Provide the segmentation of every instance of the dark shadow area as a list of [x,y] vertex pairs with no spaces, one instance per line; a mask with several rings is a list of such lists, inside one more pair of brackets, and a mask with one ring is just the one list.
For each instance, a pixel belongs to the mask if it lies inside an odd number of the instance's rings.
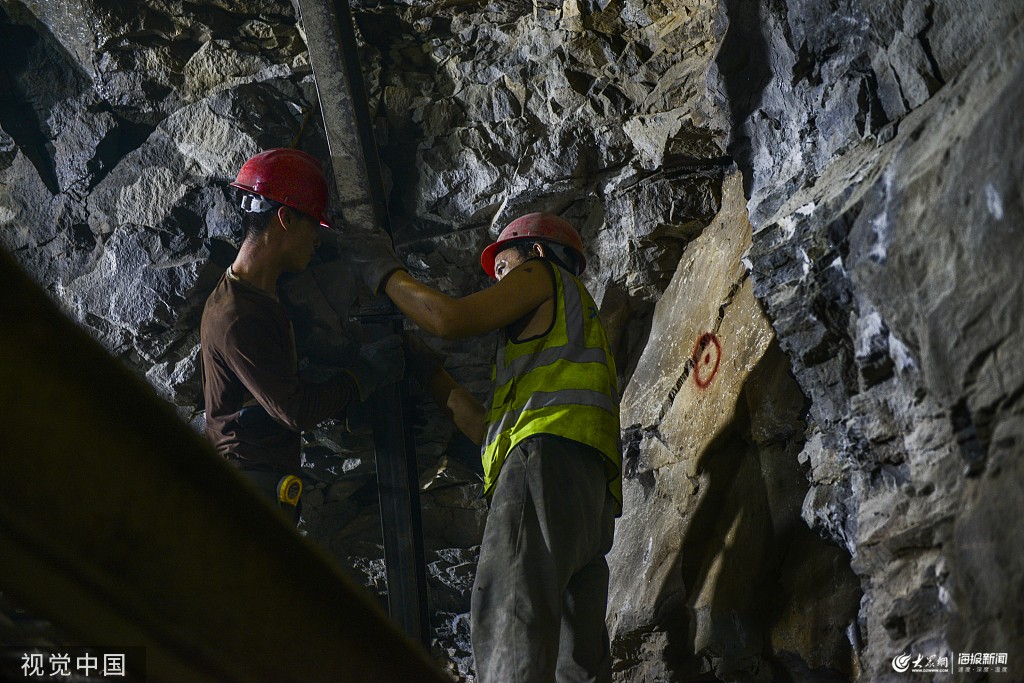
[[[757,617],[757,585],[748,582],[750,563],[763,560],[771,533],[765,484],[761,474],[757,454],[750,441],[750,418],[742,394],[732,427],[710,444],[698,464],[698,473],[705,475],[704,494],[688,528],[677,562],[685,593],[684,604],[679,606],[689,614],[687,632],[669,631],[670,650],[697,656],[693,649],[697,626],[696,601],[711,580],[716,580],[711,605],[711,640],[722,648],[717,654],[723,661],[742,662],[758,655],[763,646],[761,630],[752,623],[741,624],[751,637],[745,648],[736,642],[733,628],[740,625],[736,620],[751,620]],[[682,663],[667,659],[672,671],[681,676],[692,668]],[[732,623],[723,625],[719,634],[716,622],[718,615],[731,618]],[[711,576],[716,561],[722,563],[718,577]],[[733,525],[734,543],[726,546]],[[727,673],[718,665],[716,673]]]
[[[0,8],[0,88],[5,94],[0,100],[0,125],[13,139],[18,147],[36,168],[43,183],[51,193],[56,194],[63,190],[54,147],[56,131],[51,130],[49,120],[55,108],[74,100],[92,88],[89,78],[80,69],[77,63],[48,32],[45,27],[29,20],[17,21]],[[86,191],[90,191],[98,185],[123,157],[142,145],[155,129],[154,125],[136,122],[123,118],[110,105],[92,97],[90,102],[78,115],[84,117],[108,115],[114,122],[96,146],[92,157],[86,164],[86,170],[91,173]]]
[[111,114],[117,122],[106,134],[97,145],[92,159],[86,165],[92,175],[87,189],[90,191],[96,187],[117,164],[120,160],[139,147],[148,139],[151,133],[155,130],[155,126],[144,123],[138,123],[123,119],[116,115],[109,106],[103,105]]
[[744,179],[744,192],[749,198],[753,171],[751,141],[744,131],[746,119],[760,106],[763,92],[772,78],[768,45],[764,35],[763,3],[759,0],[724,0],[719,11],[726,15],[718,21],[728,23],[716,60],[722,87],[724,91],[732,129],[731,142],[728,151],[740,168]]
[[53,150],[46,121],[52,106],[70,93],[64,91],[69,87],[81,89],[84,83],[75,83],[76,67],[69,60],[61,59],[58,50],[32,27],[14,22],[4,9],[0,7],[0,87],[4,94],[0,99],[0,127],[12,137],[16,144],[36,168],[42,181],[52,194],[58,194],[59,186],[53,156]]

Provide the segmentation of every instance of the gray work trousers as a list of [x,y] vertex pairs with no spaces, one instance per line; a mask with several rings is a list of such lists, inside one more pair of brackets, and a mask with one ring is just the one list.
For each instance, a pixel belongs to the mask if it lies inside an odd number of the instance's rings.
[[609,574],[605,556],[612,546],[614,523],[614,500],[607,489],[605,465],[601,454],[583,444],[542,434],[520,442],[509,453],[496,484],[486,524],[471,602],[471,633],[478,683],[606,683],[611,680],[609,639],[605,622]]

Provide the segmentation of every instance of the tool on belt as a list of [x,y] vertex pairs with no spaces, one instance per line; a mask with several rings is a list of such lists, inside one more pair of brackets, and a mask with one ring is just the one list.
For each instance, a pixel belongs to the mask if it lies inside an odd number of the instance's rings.
[[294,475],[286,475],[280,479],[277,485],[276,492],[278,501],[287,505],[296,506],[300,499],[303,487],[301,479]]

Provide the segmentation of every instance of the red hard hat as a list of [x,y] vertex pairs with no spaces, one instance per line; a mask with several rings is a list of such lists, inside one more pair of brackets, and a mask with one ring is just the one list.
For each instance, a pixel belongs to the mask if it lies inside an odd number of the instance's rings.
[[482,267],[491,278],[495,277],[494,270],[495,256],[512,242],[533,239],[541,239],[563,245],[573,250],[580,259],[579,275],[586,268],[586,259],[583,252],[582,240],[577,230],[567,221],[555,215],[546,213],[531,213],[514,220],[504,228],[495,242],[484,249],[480,259]]
[[313,216],[325,227],[332,227],[325,214],[328,201],[328,187],[319,161],[308,153],[291,148],[275,148],[256,154],[244,163],[231,186],[266,198]]

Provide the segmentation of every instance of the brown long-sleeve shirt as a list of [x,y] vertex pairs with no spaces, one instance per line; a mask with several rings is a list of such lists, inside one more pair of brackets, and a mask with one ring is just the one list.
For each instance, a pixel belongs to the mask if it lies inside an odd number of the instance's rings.
[[312,383],[301,380],[298,374],[293,330],[283,306],[266,292],[235,277],[229,270],[206,301],[201,324],[201,343],[206,411],[206,435],[220,454],[242,466],[269,467],[276,470],[298,471],[300,464],[300,432],[338,413],[360,397],[353,378],[345,372],[326,382]]

